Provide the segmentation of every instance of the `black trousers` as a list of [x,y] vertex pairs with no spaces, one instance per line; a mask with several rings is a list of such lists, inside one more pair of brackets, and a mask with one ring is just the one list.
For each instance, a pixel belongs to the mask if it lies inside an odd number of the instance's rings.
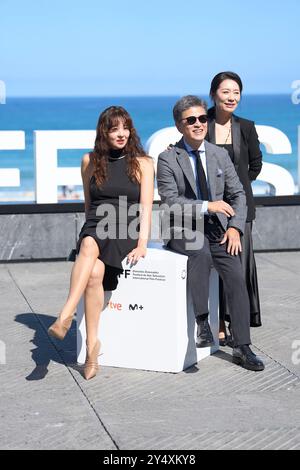
[[172,239],[168,244],[168,248],[174,251],[188,256],[187,271],[187,279],[191,292],[196,317],[208,312],[209,284],[209,279],[211,267],[214,266],[222,279],[230,311],[232,332],[235,345],[251,344],[250,333],[250,311],[249,300],[246,285],[243,274],[240,257],[228,254],[226,250],[226,244],[220,245],[224,232],[216,216],[205,216],[203,244],[202,248],[196,249],[187,249],[186,244],[192,241],[185,238],[183,233],[181,239]]

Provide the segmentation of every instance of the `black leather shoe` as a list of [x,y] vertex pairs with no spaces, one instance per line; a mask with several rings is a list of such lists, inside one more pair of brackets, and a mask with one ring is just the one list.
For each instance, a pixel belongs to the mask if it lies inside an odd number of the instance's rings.
[[240,345],[242,346],[234,347],[233,350],[233,360],[232,358],[233,363],[237,364],[246,369],[254,371],[260,371],[264,370],[265,367],[263,362],[253,353],[249,346],[250,345]]
[[214,345],[214,341],[213,337],[208,321],[208,319],[204,319],[206,320],[199,321],[197,329],[197,335],[196,346],[197,348],[201,348],[208,347]]

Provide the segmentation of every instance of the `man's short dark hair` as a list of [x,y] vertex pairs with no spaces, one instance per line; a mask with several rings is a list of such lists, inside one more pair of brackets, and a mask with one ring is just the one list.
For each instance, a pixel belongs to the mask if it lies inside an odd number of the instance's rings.
[[200,106],[204,108],[207,113],[207,103],[202,99],[194,95],[188,95],[179,99],[176,103],[173,109],[173,115],[175,123],[177,123],[181,120],[182,114],[183,112],[192,107]]

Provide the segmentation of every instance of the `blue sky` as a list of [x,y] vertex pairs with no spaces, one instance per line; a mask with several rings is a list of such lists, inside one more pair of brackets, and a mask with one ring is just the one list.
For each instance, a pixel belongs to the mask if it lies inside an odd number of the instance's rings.
[[243,0],[153,0],[146,2],[139,0],[120,1],[80,0],[0,0],[0,79],[5,82],[8,96],[81,96],[180,95],[188,93],[206,94],[212,77],[221,70],[233,70],[240,74],[244,82],[246,93],[291,93],[291,82],[300,78],[299,26],[300,10],[300,0],[252,0],[247,2]]

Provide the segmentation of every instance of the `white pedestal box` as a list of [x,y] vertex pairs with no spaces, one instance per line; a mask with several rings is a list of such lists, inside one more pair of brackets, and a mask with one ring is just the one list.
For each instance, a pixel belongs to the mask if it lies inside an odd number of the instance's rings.
[[[125,259],[123,263],[124,273],[120,278],[117,290],[105,293],[105,307],[100,317],[99,332],[99,337],[102,344],[99,363],[106,366],[110,366],[169,372],[179,372],[191,366],[214,352],[218,349],[218,331],[219,327],[218,314],[218,274],[212,269],[210,280],[210,296],[209,300],[210,322],[216,345],[212,348],[195,348],[196,326],[191,297],[186,288],[187,262],[188,257],[167,250],[158,245],[158,248],[148,248],[146,259],[140,259],[136,265],[130,268]],[[86,338],[83,301],[83,297],[78,305],[77,316],[77,354],[79,363],[84,363],[86,353],[85,342]]]

